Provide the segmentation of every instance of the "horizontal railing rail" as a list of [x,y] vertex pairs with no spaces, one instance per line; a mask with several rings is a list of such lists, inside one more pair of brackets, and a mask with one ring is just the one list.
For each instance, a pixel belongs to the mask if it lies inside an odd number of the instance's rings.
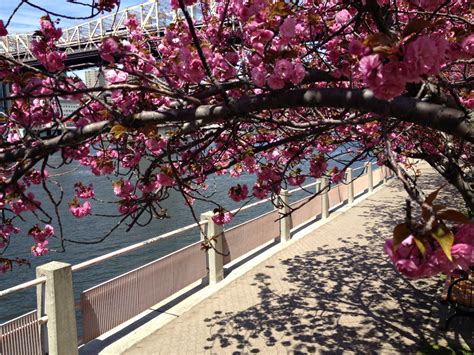
[[[140,249],[144,247],[162,240],[192,229],[207,224],[206,220],[200,221],[198,225],[195,223],[163,234],[149,239],[109,253],[72,266],[72,271],[76,272],[111,259]],[[40,277],[12,287],[0,291],[0,298],[10,295],[17,292],[25,290],[29,288],[37,286],[46,282],[46,277]],[[231,213],[241,212],[265,203],[271,201],[271,198],[267,198],[233,210],[232,209]],[[290,195],[317,185],[320,184],[320,181],[316,181],[294,189],[288,192]],[[357,168],[352,169],[352,171],[367,170],[367,166],[362,166]]]
[[[38,267],[47,273],[36,273],[41,277],[1,291],[0,298],[33,287],[41,287],[42,292],[38,292],[38,314],[36,331],[21,332],[11,325],[11,321],[0,325],[0,331],[4,325],[9,324],[9,333],[20,334],[14,338],[17,343],[24,337],[38,337],[40,326],[45,324],[49,327],[47,334],[65,349],[74,343],[69,333],[69,339],[56,339],[59,333],[56,319],[50,326],[48,312],[57,312],[56,305],[46,302],[46,314],[43,304],[49,282],[53,280],[56,268],[65,275],[80,271],[111,259],[143,248],[157,242],[194,229],[199,229],[201,241],[190,245],[157,260],[130,271],[82,292],[80,306],[83,317],[84,341],[89,341],[142,312],[167,297],[207,275],[210,285],[224,279],[224,265],[266,245],[266,243],[279,237],[282,243],[291,238],[291,230],[309,223],[318,216],[323,219],[328,217],[330,210],[344,203],[352,204],[354,196],[373,191],[374,186],[387,180],[389,173],[386,168],[373,169],[373,161],[357,168],[347,170],[344,181],[338,184],[331,185],[326,177],[288,191],[282,190],[272,210],[226,230],[221,226],[214,224],[212,211],[201,215],[201,221],[128,246],[72,266],[68,264],[54,265],[54,272],[48,274],[48,264]],[[275,197],[270,197],[230,211],[235,214],[272,201]],[[287,197],[302,192],[308,192],[311,187],[319,196],[307,196],[290,203]],[[72,287],[72,276],[66,276],[71,284],[69,289],[65,288],[71,299],[69,312],[75,320]],[[126,303],[126,312],[119,316],[113,313],[121,311],[116,307],[123,308]],[[30,312],[17,323],[19,328],[29,317]],[[70,327],[76,338],[75,325]],[[6,338],[2,335],[0,347]],[[207,253],[201,253],[202,248],[207,249]],[[14,342],[9,345],[16,346]]]

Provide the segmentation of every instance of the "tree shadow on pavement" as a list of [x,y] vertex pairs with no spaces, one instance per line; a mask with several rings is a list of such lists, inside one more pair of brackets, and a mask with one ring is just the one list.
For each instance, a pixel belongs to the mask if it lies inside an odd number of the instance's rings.
[[[445,333],[439,326],[438,298],[442,283],[439,278],[413,281],[402,278],[394,269],[383,252],[383,243],[389,236],[398,219],[403,220],[402,207],[399,200],[393,205],[388,200],[385,209],[365,208],[359,212],[360,217],[371,217],[365,226],[365,234],[351,237],[334,236],[338,247],[326,245],[281,261],[286,269],[286,275],[280,281],[266,272],[255,274],[254,283],[248,286],[258,288],[260,302],[249,308],[239,312],[224,312],[217,310],[212,317],[204,320],[210,333],[205,350],[213,352],[224,351],[238,353],[274,353],[278,351],[289,351],[295,353],[313,353],[331,354],[349,351],[357,353],[413,353],[432,344],[443,344],[460,350],[464,341],[472,342],[472,326],[467,333],[452,331]],[[265,268],[274,268],[269,264]]]

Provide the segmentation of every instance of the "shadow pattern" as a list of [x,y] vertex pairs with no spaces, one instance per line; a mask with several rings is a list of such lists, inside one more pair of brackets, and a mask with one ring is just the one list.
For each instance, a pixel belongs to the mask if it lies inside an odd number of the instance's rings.
[[[384,209],[367,209],[360,211],[361,220],[368,220],[364,226],[365,233],[354,237],[334,236],[337,246],[324,245],[302,254],[280,261],[286,270],[286,275],[281,279],[276,280],[272,273],[260,272],[255,275],[251,288],[257,288],[260,301],[252,307],[239,312],[215,311],[212,317],[204,319],[210,335],[203,350],[208,352],[257,353],[274,353],[278,352],[335,354],[349,351],[357,353],[415,353],[419,350],[441,342],[458,349],[467,341],[472,348],[473,326],[460,332],[455,330],[449,336],[440,329],[440,306],[438,298],[442,284],[441,279],[406,280],[397,273],[383,252],[383,244],[394,225],[403,219],[399,202],[392,205],[388,199]],[[273,268],[270,264],[265,268]]]

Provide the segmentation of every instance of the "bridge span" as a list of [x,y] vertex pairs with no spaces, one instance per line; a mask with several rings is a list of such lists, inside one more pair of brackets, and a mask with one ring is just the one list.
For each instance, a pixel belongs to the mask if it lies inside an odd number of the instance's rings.
[[[100,17],[87,22],[63,29],[63,34],[58,43],[58,47],[66,52],[68,56],[65,64],[72,69],[83,69],[96,66],[101,62],[98,53],[98,46],[104,38],[112,36],[121,37],[127,36],[128,32],[124,24],[129,15],[135,15],[144,34],[150,37],[162,34],[167,26],[176,19],[176,12],[170,9],[168,3],[160,4],[158,0],[153,0],[135,6],[129,7],[109,15]],[[11,34],[0,38],[0,54],[36,67],[40,65],[31,51],[30,46],[31,42],[35,37],[35,33],[24,33],[22,34]],[[193,18],[200,18],[198,7],[194,6],[190,9],[190,13]]]

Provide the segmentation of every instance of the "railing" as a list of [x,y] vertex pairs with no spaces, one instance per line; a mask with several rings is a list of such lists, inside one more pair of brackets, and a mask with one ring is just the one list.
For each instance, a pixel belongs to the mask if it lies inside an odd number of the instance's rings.
[[[0,325],[0,354],[25,354],[47,352],[51,354],[76,354],[78,343],[72,281],[72,273],[88,268],[110,259],[145,247],[151,244],[193,229],[198,229],[201,236],[201,241],[86,290],[81,293],[80,302],[83,332],[82,342],[86,343],[134,317],[184,288],[207,277],[210,285],[217,283],[224,278],[224,266],[246,255],[279,238],[282,244],[291,238],[291,232],[317,218],[328,218],[330,210],[344,203],[352,204],[356,196],[373,191],[374,186],[386,180],[391,175],[385,167],[373,171],[371,162],[362,167],[347,170],[346,182],[330,188],[327,178],[291,191],[283,190],[278,197],[278,209],[226,230],[212,221],[212,211],[202,214],[200,223],[178,229],[73,266],[64,263],[52,262],[38,267],[36,279],[0,292],[0,297],[33,287],[37,287],[37,310]],[[320,192],[316,197],[311,196],[292,203],[288,203],[288,196],[311,187]],[[205,254],[201,249],[201,243],[205,237],[211,247]],[[240,211],[252,208],[270,200],[266,199],[244,207]]]

